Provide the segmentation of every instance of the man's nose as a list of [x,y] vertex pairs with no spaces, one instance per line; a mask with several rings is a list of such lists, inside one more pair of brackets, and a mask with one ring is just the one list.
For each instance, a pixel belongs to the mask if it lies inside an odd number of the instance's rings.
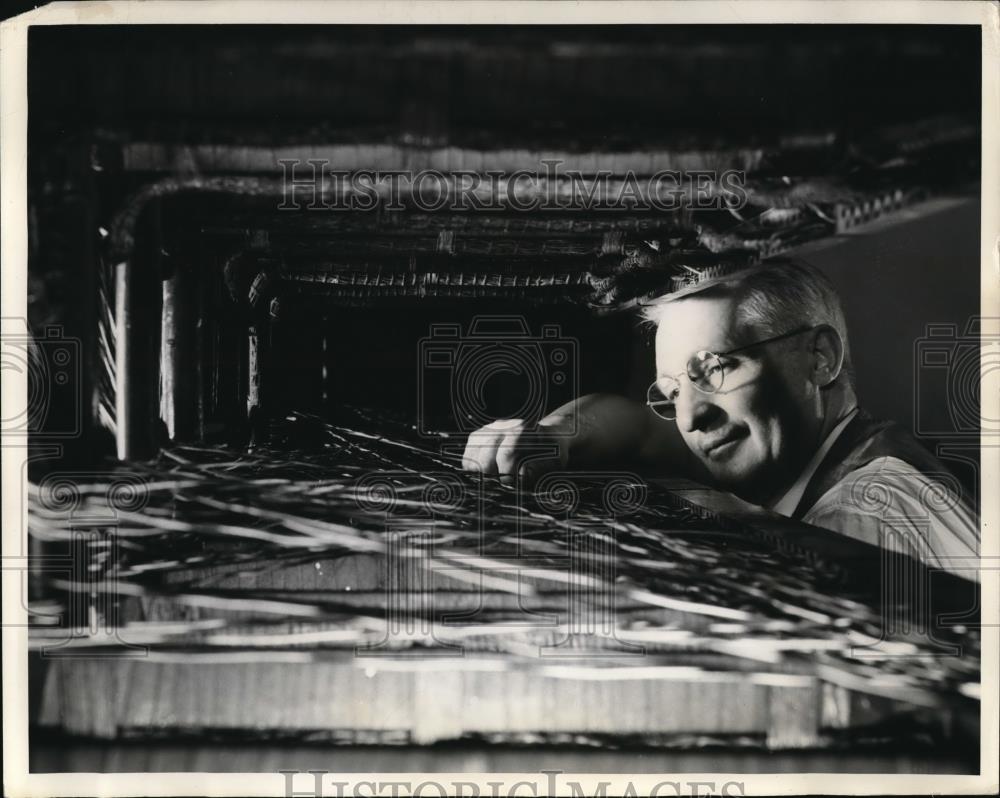
[[709,423],[716,409],[712,395],[699,390],[692,385],[689,380],[682,380],[676,402],[676,423],[682,431],[691,432],[702,429]]

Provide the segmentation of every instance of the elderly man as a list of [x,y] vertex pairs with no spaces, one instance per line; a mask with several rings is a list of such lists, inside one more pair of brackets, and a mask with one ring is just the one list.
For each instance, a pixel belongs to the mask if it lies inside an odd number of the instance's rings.
[[[859,407],[853,381],[847,331],[839,298],[826,276],[804,263],[783,259],[702,282],[661,299],[646,310],[646,317],[656,324],[656,376],[645,405],[607,394],[584,396],[554,411],[533,427],[520,420],[499,420],[471,434],[463,457],[466,469],[533,480],[554,468],[639,467],[648,472],[690,476],[711,483],[776,512],[879,545],[888,531],[903,536],[913,551],[935,566],[953,570],[958,560],[978,555],[978,526],[973,511],[945,487],[948,471],[899,426],[872,419]],[[531,459],[540,439],[558,455]]]

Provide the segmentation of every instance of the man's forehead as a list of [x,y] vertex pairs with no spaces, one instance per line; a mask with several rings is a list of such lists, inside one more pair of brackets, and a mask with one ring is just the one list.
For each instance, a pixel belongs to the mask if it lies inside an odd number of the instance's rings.
[[656,357],[658,370],[668,373],[682,370],[690,356],[699,350],[723,351],[737,345],[742,329],[738,303],[732,296],[721,296],[705,297],[692,296],[667,304],[664,308],[656,333]]

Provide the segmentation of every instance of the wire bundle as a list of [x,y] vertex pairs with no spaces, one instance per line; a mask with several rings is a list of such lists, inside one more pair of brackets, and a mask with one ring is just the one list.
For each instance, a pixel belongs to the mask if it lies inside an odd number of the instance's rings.
[[[127,642],[148,647],[152,657],[276,656],[283,652],[306,658],[351,657],[356,650],[387,645],[401,655],[447,656],[457,650],[503,656],[503,667],[533,667],[539,652],[601,654],[603,667],[634,668],[636,661],[702,669],[814,674],[829,682],[925,707],[978,697],[978,634],[955,626],[931,638],[912,633],[883,642],[880,608],[844,593],[836,563],[826,563],[793,548],[780,550],[725,518],[696,507],[630,473],[553,474],[528,495],[495,478],[462,473],[444,438],[422,442],[406,424],[358,411],[343,425],[296,413],[272,426],[268,447],[252,452],[209,446],[177,446],[163,451],[155,461],[112,469],[94,477],[51,474],[29,490],[29,534],[76,562],[74,573],[42,573],[50,598],[35,607],[32,647],[62,645],[90,649]],[[69,619],[85,597],[110,596],[104,608],[120,625],[116,639],[79,631],[67,642],[65,625],[45,624],[58,609]],[[941,656],[948,645],[960,647],[961,656]]]

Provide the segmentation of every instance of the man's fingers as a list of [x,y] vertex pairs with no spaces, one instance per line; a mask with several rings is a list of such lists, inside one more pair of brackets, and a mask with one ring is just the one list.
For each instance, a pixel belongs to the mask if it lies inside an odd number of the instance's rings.
[[496,474],[498,470],[497,456],[498,448],[504,438],[510,431],[519,429],[523,423],[519,420],[500,420],[487,425],[473,432],[470,436],[463,455],[463,469],[488,474]]
[[488,474],[495,474],[497,470],[495,456],[496,448],[504,433],[485,427],[473,432],[470,436],[463,454],[462,463],[463,469]]
[[555,444],[542,444],[526,445],[523,433],[519,433],[515,436],[508,435],[498,449],[497,459],[500,476],[517,477],[520,485],[525,488],[531,488],[543,475],[560,468],[560,458]]
[[530,487],[542,476],[559,467],[561,462],[558,451],[558,443],[553,441],[539,447],[540,441],[532,441],[522,419],[496,421],[477,430],[470,435],[463,456],[463,469],[498,476],[502,478],[512,478],[516,476],[525,487]]
[[496,460],[497,470],[501,477],[515,475],[518,462],[524,453],[518,450],[521,438],[523,427],[505,434],[496,451]]

